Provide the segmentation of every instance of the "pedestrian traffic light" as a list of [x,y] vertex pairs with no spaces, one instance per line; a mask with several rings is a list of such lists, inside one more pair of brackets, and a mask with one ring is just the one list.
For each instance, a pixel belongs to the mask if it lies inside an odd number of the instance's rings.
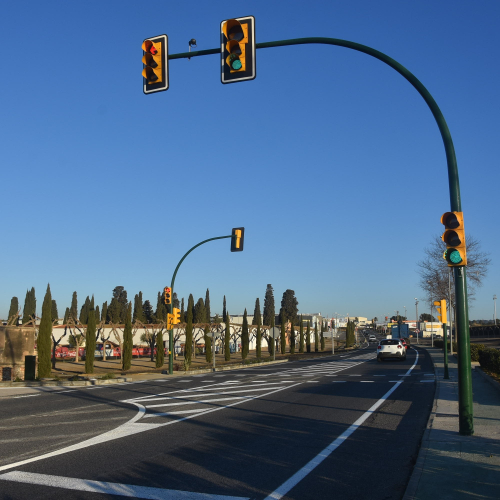
[[446,301],[447,300],[443,299],[441,300],[433,302],[436,307],[438,316],[438,322],[444,324],[448,323],[447,322]]
[[180,309],[174,307],[173,310],[173,319],[172,323],[175,324],[179,324],[181,320],[180,319]]
[[221,37],[221,82],[224,84],[256,79],[256,53],[255,30],[255,19],[252,15],[246,17],[238,18],[222,21],[220,29]]
[[442,236],[442,240],[446,244],[447,248],[442,257],[447,261],[449,267],[463,266],[467,265],[465,236],[463,220],[463,212],[447,212],[441,216],[441,222],[445,227],[445,231]]
[[167,305],[171,304],[171,297],[172,299],[171,288],[169,287],[165,287],[164,290],[164,301]]
[[169,330],[173,329],[173,318],[174,318],[173,314],[169,313],[167,313],[167,330]]
[[142,61],[143,65],[143,92],[146,94],[167,90],[169,86],[168,69],[168,38],[167,34],[145,39],[142,45],[143,55]]
[[244,237],[244,227],[239,227],[241,228],[233,228],[232,230],[231,247],[231,252],[238,252],[243,251]]

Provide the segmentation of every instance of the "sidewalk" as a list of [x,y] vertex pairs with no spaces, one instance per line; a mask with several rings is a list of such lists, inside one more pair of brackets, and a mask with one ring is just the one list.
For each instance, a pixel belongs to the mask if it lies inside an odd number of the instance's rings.
[[437,384],[434,405],[422,441],[417,461],[406,491],[403,500],[433,500],[437,497],[441,500],[484,499],[496,500],[500,498],[500,389],[488,381],[483,373],[475,370],[474,363],[472,369],[474,428],[474,436],[463,436],[459,435],[458,412],[458,382],[457,361],[455,357],[449,355],[449,380],[443,380],[443,350],[429,347],[427,349],[433,360]]

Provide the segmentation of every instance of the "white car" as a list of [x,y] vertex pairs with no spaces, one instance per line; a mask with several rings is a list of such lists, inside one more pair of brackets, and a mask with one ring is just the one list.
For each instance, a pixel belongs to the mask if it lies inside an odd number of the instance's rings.
[[390,358],[394,358],[402,360],[406,360],[406,350],[401,340],[396,338],[396,339],[382,339],[377,347],[377,361],[381,362],[385,359]]
[[368,341],[371,342],[376,342],[377,340],[376,336],[372,334],[370,336],[369,334]]

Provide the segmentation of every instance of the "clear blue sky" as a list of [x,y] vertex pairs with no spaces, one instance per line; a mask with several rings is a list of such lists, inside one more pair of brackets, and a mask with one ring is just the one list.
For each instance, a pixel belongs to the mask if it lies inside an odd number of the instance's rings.
[[444,149],[438,129],[426,104],[409,83],[382,62],[347,48],[313,45],[257,50],[257,80],[231,85],[221,85],[219,55],[170,61],[170,90],[146,97],[142,91],[141,43],[144,38],[167,33],[170,54],[188,51],[188,39],[197,38],[199,50],[218,47],[220,21],[233,17],[255,15],[257,42],[313,36],[340,38],[364,44],[386,53],[414,73],[433,95],[448,122],[457,154],[466,231],[478,238],[493,260],[489,274],[470,312],[470,318],[493,318],[493,294],[500,294],[498,203],[499,86],[500,4],[497,0],[341,1],[234,2],[36,1],[3,3],[0,25],[0,51],[4,69],[1,87],[2,240],[0,317],[6,317],[12,296],[18,296],[22,308],[27,288],[35,287],[39,314],[48,282],[62,316],[76,289],[80,308],[86,296],[94,294],[97,305],[109,300],[114,286],[124,285],[130,300],[140,291],[155,305],[157,292],[169,283],[176,264],[188,248],[207,238],[229,234],[232,227],[245,226],[245,252],[229,253],[229,239],[210,243],[194,251],[181,266],[175,285],[179,297],[203,297],[209,287],[213,313],[220,312],[225,294],[229,313],[253,312],[256,297],[263,301],[267,283],[273,284],[277,308],[287,287],[296,291],[300,311],[383,317],[408,308],[408,317],[415,317],[414,297],[425,298],[418,286],[417,264],[430,240],[441,233],[440,214],[450,209]]

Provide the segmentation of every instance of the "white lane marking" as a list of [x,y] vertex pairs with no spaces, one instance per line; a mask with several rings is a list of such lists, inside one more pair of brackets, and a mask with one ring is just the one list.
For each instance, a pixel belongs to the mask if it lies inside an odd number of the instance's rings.
[[[27,464],[89,447],[143,432],[161,427],[178,423],[194,418],[245,403],[254,399],[261,398],[299,385],[303,382],[299,382],[279,388],[272,387],[270,392],[249,397],[243,400],[223,406],[208,409],[204,412],[187,416],[179,419],[161,423],[147,424],[149,423],[136,422],[146,414],[146,407],[135,401],[129,401],[133,404],[138,407],[138,412],[134,417],[124,424],[112,430],[76,444],[51,452],[17,462],[0,466],[0,472]],[[190,499],[187,495],[186,500]]]
[[319,383],[319,381],[318,380],[314,380],[312,381],[308,381],[305,383]]
[[370,381],[366,380],[361,380],[360,383],[374,383],[374,381],[372,380],[368,380]]
[[[355,432],[391,395],[404,381],[399,379],[392,388],[388,391],[373,405],[347,429],[329,445],[284,483],[273,492],[264,499],[266,500],[279,500],[285,495],[297,484],[313,470]],[[415,368],[419,355],[417,350],[415,362],[407,372],[408,374]]]
[[31,484],[81,491],[128,497],[151,500],[249,500],[248,498],[191,492],[175,490],[169,490],[158,488],[125,484],[105,482],[32,473],[18,471],[15,471],[0,475],[0,479],[17,482]]
[[32,397],[39,396],[42,394],[28,394],[26,395],[14,396],[13,399],[16,398],[21,398]]

